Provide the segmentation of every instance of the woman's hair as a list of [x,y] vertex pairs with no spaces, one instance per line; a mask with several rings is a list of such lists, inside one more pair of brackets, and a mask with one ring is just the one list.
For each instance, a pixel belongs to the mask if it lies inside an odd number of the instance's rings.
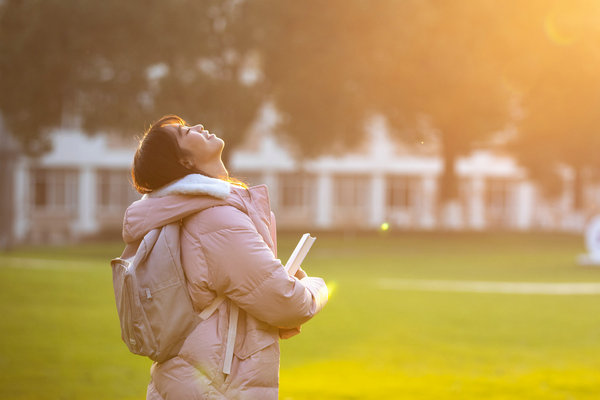
[[[180,161],[184,155],[175,135],[165,127],[169,125],[187,125],[183,119],[175,115],[166,115],[153,124],[144,134],[140,141],[134,157],[131,173],[133,186],[140,194],[147,194],[173,181],[180,179],[189,174],[197,173],[210,176],[199,170],[185,167]],[[227,178],[228,183],[247,188],[244,183],[233,178]]]
[[139,193],[146,194],[151,192],[173,181],[192,173],[201,173],[203,172],[185,167],[180,161],[183,155],[182,151],[178,144],[177,138],[172,132],[165,128],[168,125],[185,125],[185,121],[181,118],[175,115],[166,115],[152,125],[144,134],[140,141],[134,157],[131,173],[133,185]]

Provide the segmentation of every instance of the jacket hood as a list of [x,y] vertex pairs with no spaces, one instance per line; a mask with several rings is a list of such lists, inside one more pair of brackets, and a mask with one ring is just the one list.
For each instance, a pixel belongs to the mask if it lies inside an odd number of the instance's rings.
[[268,223],[270,219],[270,208],[267,188],[264,184],[247,189],[231,185],[227,182],[218,179],[210,178],[197,174],[189,175],[150,194],[144,196],[130,205],[125,212],[122,232],[123,240],[128,244],[138,241],[153,229],[166,225],[212,207],[228,205],[235,207],[248,214],[262,219]]

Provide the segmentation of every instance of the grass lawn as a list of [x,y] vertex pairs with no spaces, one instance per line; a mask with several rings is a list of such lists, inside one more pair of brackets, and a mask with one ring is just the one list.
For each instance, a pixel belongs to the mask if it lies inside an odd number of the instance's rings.
[[[575,257],[585,250],[580,236],[549,234],[446,234],[422,233],[375,235],[320,235],[304,267],[311,274],[323,276],[333,289],[329,304],[315,319],[304,325],[302,334],[282,343],[280,399],[600,399],[600,295],[566,295],[458,292],[405,287],[396,289],[380,285],[387,280],[579,283],[600,283],[600,269],[576,266]],[[19,248],[0,256],[0,399],[144,399],[150,361],[130,354],[120,339],[111,283],[109,259],[121,253],[121,243],[55,248]],[[286,260],[300,234],[280,236],[279,253]]]

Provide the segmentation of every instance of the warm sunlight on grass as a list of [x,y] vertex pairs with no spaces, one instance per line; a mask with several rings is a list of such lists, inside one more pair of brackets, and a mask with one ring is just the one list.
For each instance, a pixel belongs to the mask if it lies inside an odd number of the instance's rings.
[[[383,289],[378,283],[381,279],[410,280],[517,282],[600,282],[600,269],[579,267],[574,258],[584,250],[580,236],[520,234],[399,234],[345,236],[320,235],[303,267],[310,274],[321,275],[330,285],[330,303],[315,319],[304,325],[300,335],[282,342],[280,399],[441,399],[596,399],[600,389],[600,317],[597,312],[599,295],[544,295],[477,293]],[[149,360],[130,354],[120,339],[108,261],[122,249],[120,244],[57,248],[28,249],[0,255],[0,312],[4,317],[0,338],[0,399],[143,399],[149,377]],[[298,238],[294,235],[280,237],[280,254],[290,254]]]

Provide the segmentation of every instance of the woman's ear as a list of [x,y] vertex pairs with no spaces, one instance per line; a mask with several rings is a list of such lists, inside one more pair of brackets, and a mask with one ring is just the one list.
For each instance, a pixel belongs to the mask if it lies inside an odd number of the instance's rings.
[[185,168],[190,169],[194,169],[194,165],[192,161],[190,159],[184,158],[185,159],[180,159],[180,162]]

